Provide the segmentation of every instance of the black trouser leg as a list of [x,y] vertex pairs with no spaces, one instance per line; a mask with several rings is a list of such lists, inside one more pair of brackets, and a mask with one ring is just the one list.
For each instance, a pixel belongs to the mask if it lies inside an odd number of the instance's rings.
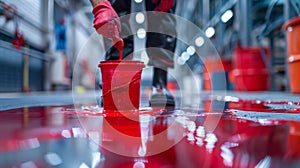
[[[167,68],[173,68],[174,64],[173,60],[176,44],[176,21],[172,15],[168,14],[163,15],[149,15],[148,20],[148,27],[149,31],[158,30],[153,32],[147,32],[147,39],[146,43],[147,53],[149,57],[149,65],[152,65],[154,68],[153,73],[154,71],[152,85],[153,86],[150,104],[152,107],[156,106],[161,107],[166,106],[167,109],[172,109],[175,107],[175,103],[174,98],[167,88]],[[146,2],[146,7],[147,11],[151,11],[155,8],[157,4],[153,4],[151,0]],[[172,9],[167,13],[173,13],[173,9]]]
[[154,67],[154,68],[153,72],[154,70],[153,77],[152,86],[156,87],[165,86],[166,86],[167,82],[167,71],[164,70],[159,68]]
[[166,108],[171,110],[172,109],[175,107],[175,102],[174,98],[167,88],[167,71],[164,70],[159,68],[154,67],[153,79],[152,84],[153,88],[152,89],[152,93],[150,101],[150,105],[153,107],[162,107],[166,106]]

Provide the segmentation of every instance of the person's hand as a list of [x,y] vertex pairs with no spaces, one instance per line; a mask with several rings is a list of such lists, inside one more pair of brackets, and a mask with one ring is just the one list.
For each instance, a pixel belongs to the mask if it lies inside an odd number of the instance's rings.
[[119,34],[120,29],[121,31],[121,26],[119,18],[117,14],[111,5],[112,4],[108,1],[103,1],[105,2],[101,2],[94,7],[92,12],[94,15],[94,27],[98,33],[109,39],[113,40],[113,44],[115,40],[116,43],[117,42],[116,39],[120,39]]
[[158,6],[153,10],[155,11],[164,12],[168,12],[171,8],[173,6],[174,0],[152,0],[152,2],[156,4],[157,3],[159,2]]

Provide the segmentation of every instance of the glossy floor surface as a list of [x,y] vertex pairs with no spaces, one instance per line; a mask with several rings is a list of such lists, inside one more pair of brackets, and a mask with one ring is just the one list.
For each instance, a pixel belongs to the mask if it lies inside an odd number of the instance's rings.
[[299,117],[300,101],[298,95],[271,93],[229,93],[225,96],[211,96],[203,93],[197,101],[201,102],[199,107],[195,107],[189,104],[171,111],[166,111],[159,108],[142,108],[138,111],[124,111],[120,112],[104,111],[93,103],[94,94],[87,94],[79,95],[79,99],[74,100],[71,94],[41,94],[25,96],[21,95],[11,95],[8,99],[7,95],[0,95],[0,134],[0,167],[78,167],[82,168],[89,167],[132,167],[136,168],[151,167],[293,167],[300,167],[300,122]]

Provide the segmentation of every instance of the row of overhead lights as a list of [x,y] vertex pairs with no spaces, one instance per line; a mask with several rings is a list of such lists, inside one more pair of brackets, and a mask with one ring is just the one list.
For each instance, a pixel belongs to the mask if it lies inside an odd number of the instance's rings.
[[192,56],[196,53],[196,49],[195,46],[199,48],[203,46],[205,42],[205,40],[202,36],[198,36],[195,40],[195,42],[194,40],[195,45],[196,46],[190,45],[177,59],[177,63],[180,65],[184,65],[191,57]]
[[[141,24],[143,24],[145,21],[145,16],[142,12],[138,12],[135,16],[135,19],[136,23]],[[137,37],[140,39],[144,39],[146,36],[146,30],[143,28],[139,28],[137,31]],[[136,3],[141,3],[139,2],[143,0],[135,0]]]
[[[190,58],[192,56],[196,53],[196,49],[195,47],[191,45],[192,46],[190,46],[178,57],[177,62],[180,65],[184,65]],[[200,43],[202,47],[203,43],[204,45],[204,41],[203,37],[199,36],[195,41],[196,46],[201,47],[199,46],[198,46]],[[200,38],[200,41],[203,41],[201,42],[199,42],[199,41]],[[198,45],[197,45],[197,41],[198,41]]]
[[191,57],[192,56],[196,53],[196,47],[200,47],[199,48],[203,46],[205,42],[205,39],[201,36],[199,36],[195,39],[194,44],[195,42],[195,46],[191,45],[177,58],[177,63],[180,65],[184,65]]
[[[145,16],[142,12],[138,12],[135,16],[135,19],[136,23],[141,24],[143,24],[145,21]],[[144,39],[146,36],[146,30],[143,28],[139,28],[137,31],[137,37],[140,39]],[[136,4],[137,2],[138,4],[144,1],[142,0],[134,0]]]
[[[227,10],[221,17],[221,21],[224,23],[226,23],[233,17],[233,13],[232,10]],[[143,24],[145,21],[145,16],[142,12],[138,12],[135,17],[135,21],[139,24]],[[205,31],[205,35],[209,38],[213,37],[215,34],[215,28],[213,27],[208,27]],[[143,28],[141,28],[137,30],[137,37],[141,39],[144,39],[146,36],[146,30]],[[195,39],[197,40],[196,43],[197,46],[201,46],[204,45],[200,43],[202,43],[202,39]],[[136,3],[140,3],[144,0],[135,0]]]
[[[180,56],[179,58],[178,56],[177,62],[179,65],[183,65],[189,60],[191,56],[195,54],[196,50],[194,46],[189,46]],[[221,17],[221,21],[224,23],[228,22],[233,16],[233,14],[232,10],[227,10]],[[135,16],[135,19],[136,23],[141,24],[143,24],[145,21],[145,16],[142,12],[138,12]],[[209,38],[213,37],[215,35],[215,31],[214,27],[208,27],[205,31],[205,35]],[[141,39],[144,39],[146,36],[146,30],[143,28],[139,28],[137,31],[137,37]],[[203,37],[200,36],[195,39],[195,44],[197,47],[201,47],[203,46],[205,41]],[[144,0],[135,0],[136,3],[140,3]]]
[[[232,10],[228,10],[221,16],[221,20],[223,23],[227,23],[233,16],[233,12]],[[213,37],[215,34],[215,29],[212,27],[208,27],[205,31],[205,35],[209,38]]]
[[[190,46],[178,57],[177,62],[180,65],[184,65],[190,58],[192,56],[195,54],[196,50],[194,46]],[[233,16],[233,14],[232,10],[228,10],[221,16],[221,20],[223,23],[227,23]],[[205,33],[206,37],[210,38],[214,36],[215,35],[215,31],[214,27],[208,27],[205,31]],[[205,41],[203,37],[201,36],[200,36],[195,39],[195,45],[198,47],[202,47],[204,45]]]

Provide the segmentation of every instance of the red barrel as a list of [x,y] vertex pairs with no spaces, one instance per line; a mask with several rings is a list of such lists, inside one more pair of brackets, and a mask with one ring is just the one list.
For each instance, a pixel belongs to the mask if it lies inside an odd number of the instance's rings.
[[269,82],[269,78],[270,74],[268,70],[266,69],[234,69],[232,72],[233,75],[235,79],[235,90],[240,91],[258,91],[269,90],[270,83]]
[[[234,76],[234,86],[235,90],[240,91],[265,91],[270,89],[270,73],[265,64],[262,57],[260,48],[255,47],[245,48],[237,47],[234,52],[233,63],[234,69],[232,72],[233,78]],[[264,53],[265,52],[267,57],[267,61],[270,61],[269,51],[268,49],[264,49]]]
[[103,106],[104,110],[115,110],[119,111],[126,110],[139,110],[140,88],[140,82],[141,78],[142,70],[145,66],[142,62],[138,61],[116,60],[112,61],[104,61],[100,62],[99,67],[102,73],[102,78]]
[[300,76],[299,78],[300,70],[300,17],[297,17],[287,22],[284,26],[284,28],[286,31],[287,42],[288,46],[287,45],[288,53],[288,59],[289,79],[291,92],[296,93],[300,93]]
[[[262,58],[260,48],[255,47],[243,48],[239,47],[235,49],[234,53],[234,57],[233,64],[234,68],[239,69],[265,69],[266,67],[266,66]],[[269,52],[269,50],[265,48],[264,51],[265,52],[267,57],[267,61],[270,61]]]

